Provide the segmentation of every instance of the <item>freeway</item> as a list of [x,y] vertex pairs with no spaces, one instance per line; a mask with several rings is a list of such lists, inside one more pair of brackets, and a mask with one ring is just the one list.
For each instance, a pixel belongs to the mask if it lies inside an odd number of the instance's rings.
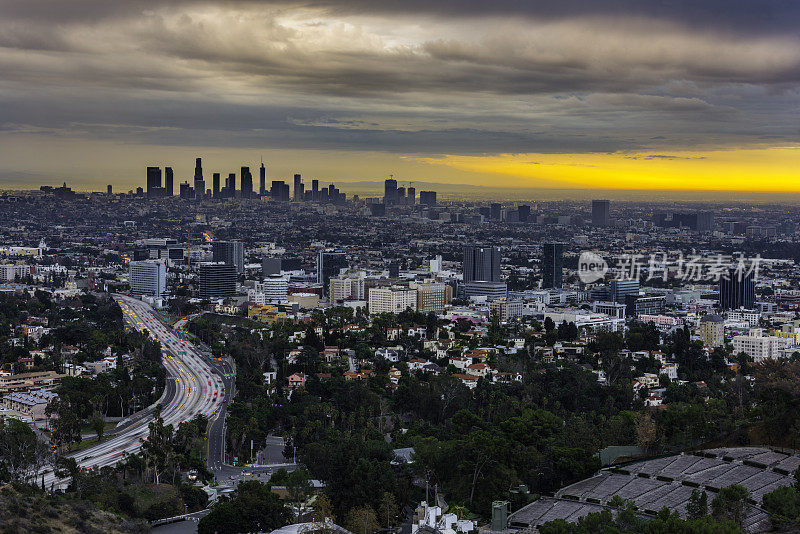
[[[127,326],[147,333],[162,344],[162,361],[167,370],[167,384],[159,401],[162,406],[163,423],[175,426],[200,414],[209,417],[213,429],[224,429],[224,422],[220,424],[217,420],[224,419],[224,404],[226,396],[230,396],[224,377],[217,365],[210,365],[209,359],[203,356],[195,346],[179,336],[175,331],[164,326],[155,315],[153,309],[143,302],[117,293],[114,297],[122,309]],[[137,453],[141,447],[141,443],[149,434],[148,426],[154,412],[151,407],[123,423],[114,437],[72,455],[81,467],[87,468],[110,466],[122,459],[126,453]],[[45,473],[44,481],[45,487],[59,487],[65,485],[51,472]],[[215,446],[224,446],[224,441],[216,439]],[[216,452],[216,458],[221,458],[222,451]]]

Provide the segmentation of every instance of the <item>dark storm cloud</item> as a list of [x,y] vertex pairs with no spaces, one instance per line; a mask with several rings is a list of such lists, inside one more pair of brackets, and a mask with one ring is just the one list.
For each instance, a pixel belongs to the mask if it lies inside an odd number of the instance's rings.
[[[794,0],[508,0],[403,0],[296,0],[278,1],[256,0],[230,0],[212,3],[231,7],[287,6],[321,8],[335,14],[426,14],[456,17],[483,16],[522,16],[549,19],[567,18],[590,15],[640,17],[675,20],[687,25],[705,28],[719,27],[747,33],[755,31],[784,31],[795,33],[800,19],[800,4]],[[50,0],[4,0],[0,6],[0,15],[27,20],[48,20],[57,22],[90,21],[133,15],[165,5],[178,6],[185,4],[211,3],[192,0],[126,0],[118,3],[105,0],[71,0],[59,6]]]
[[603,0],[546,2],[500,1],[362,1],[232,2],[74,0],[67,2],[0,0],[0,130],[7,133],[114,139],[157,144],[380,150],[404,153],[599,152],[687,146],[795,139],[800,69],[799,2],[775,1],[760,2]]

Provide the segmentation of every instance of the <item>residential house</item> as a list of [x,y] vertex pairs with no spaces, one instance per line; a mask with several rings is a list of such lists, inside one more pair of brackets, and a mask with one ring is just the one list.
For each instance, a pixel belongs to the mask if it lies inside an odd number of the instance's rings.
[[305,373],[296,373],[287,377],[288,387],[291,391],[305,386],[306,378]]

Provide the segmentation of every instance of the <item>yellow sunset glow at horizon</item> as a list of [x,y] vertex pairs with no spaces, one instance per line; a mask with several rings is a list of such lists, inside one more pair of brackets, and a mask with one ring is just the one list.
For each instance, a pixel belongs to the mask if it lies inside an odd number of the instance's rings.
[[685,151],[645,151],[633,153],[590,153],[548,154],[536,153],[475,156],[448,155],[441,157],[411,158],[430,165],[442,165],[460,170],[497,176],[497,182],[490,184],[494,187],[619,189],[624,190],[748,191],[785,192],[800,192],[800,146]]

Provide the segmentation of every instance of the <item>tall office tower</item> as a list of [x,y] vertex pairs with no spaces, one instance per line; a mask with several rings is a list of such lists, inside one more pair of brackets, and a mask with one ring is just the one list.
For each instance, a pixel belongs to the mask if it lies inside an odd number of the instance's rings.
[[303,188],[301,178],[301,174],[294,174],[293,191],[293,197],[294,201],[303,201]]
[[415,205],[416,203],[416,191],[414,187],[408,187],[407,190],[407,195],[406,199],[407,199],[406,203],[409,205]]
[[396,180],[390,178],[390,179],[385,180],[385,185],[384,204],[388,205],[392,205],[397,204],[398,199],[397,182]]
[[328,194],[329,192],[328,188],[322,188],[319,192],[319,202],[324,204],[329,202],[329,198]]
[[337,200],[338,195],[338,191],[335,187],[334,184],[330,184],[328,188],[328,201],[331,203],[335,203]]
[[213,241],[212,246],[213,262],[217,263],[220,262],[233,265],[237,273],[244,273],[244,247],[242,242],[238,241]]
[[241,198],[251,198],[253,195],[253,189],[252,176],[250,172],[249,167],[243,166],[240,173],[241,179]]
[[170,197],[174,195],[174,180],[173,171],[172,167],[165,167],[165,171],[164,192],[165,196],[170,196]]
[[289,201],[289,193],[288,195],[289,185],[281,181],[272,181],[270,196],[273,201]]
[[397,203],[403,205],[405,204],[406,198],[406,191],[405,187],[398,187],[397,190]]
[[530,217],[530,209],[531,209],[529,205],[518,205],[518,218],[519,222],[527,222]]
[[166,267],[162,262],[146,260],[148,261],[131,261],[129,264],[129,281],[131,292],[135,296],[145,295],[160,298],[166,293]]
[[612,280],[609,282],[610,294],[610,298],[613,302],[622,303],[626,303],[626,297],[630,295],[635,296],[639,295],[640,283],[638,279],[626,279],[622,280]]
[[112,195],[113,193],[113,189],[111,184],[108,184],[107,187],[107,193],[108,195]]
[[748,273],[731,269],[720,279],[719,295],[720,305],[720,309],[736,309],[740,308],[753,309],[755,302],[755,278],[752,272]]
[[698,213],[673,213],[672,218],[672,226],[679,228],[687,228],[693,230],[698,230]]
[[491,203],[490,208],[490,216],[492,220],[498,221],[502,219],[502,208],[501,204],[497,203]]
[[160,167],[147,167],[147,171],[146,188],[148,197],[153,197],[157,196],[159,191],[161,187],[161,171]]
[[496,247],[480,247],[473,245],[465,245],[463,253],[463,281],[468,282],[479,281],[500,282],[500,249]]
[[261,197],[266,196],[266,170],[262,160],[262,162],[260,167],[260,171],[259,193]]
[[312,201],[316,201],[315,202],[319,201],[319,180],[317,179],[313,179],[312,182]]
[[203,178],[201,158],[197,157],[196,160],[196,165],[194,175],[194,188],[195,194],[198,198],[202,197],[205,191],[205,184]]
[[219,298],[231,296],[236,293],[236,271],[233,265],[222,263],[202,262],[199,266],[199,294],[200,298]]
[[610,222],[610,200],[592,200],[592,224],[595,226],[609,226]]
[[331,278],[339,275],[340,270],[348,266],[347,258],[344,253],[336,252],[327,252],[322,250],[318,252],[317,261],[317,283],[321,284],[323,288],[323,292],[327,295],[329,291],[329,282]]
[[420,204],[431,206],[436,205],[437,201],[437,195],[435,191],[420,191]]
[[194,191],[188,182],[189,181],[185,181],[179,185],[179,194],[180,198],[185,199],[194,198]]
[[697,217],[697,230],[700,232],[709,232],[713,231],[714,227],[714,212],[698,212]]
[[213,198],[217,199],[220,198],[220,173],[217,172],[212,174],[212,192]]
[[235,173],[229,173],[226,183],[226,187],[228,188],[227,194],[229,198],[234,198],[236,190],[236,177]]
[[543,279],[542,288],[562,288],[563,243],[545,243],[543,246],[543,256],[542,269]]

